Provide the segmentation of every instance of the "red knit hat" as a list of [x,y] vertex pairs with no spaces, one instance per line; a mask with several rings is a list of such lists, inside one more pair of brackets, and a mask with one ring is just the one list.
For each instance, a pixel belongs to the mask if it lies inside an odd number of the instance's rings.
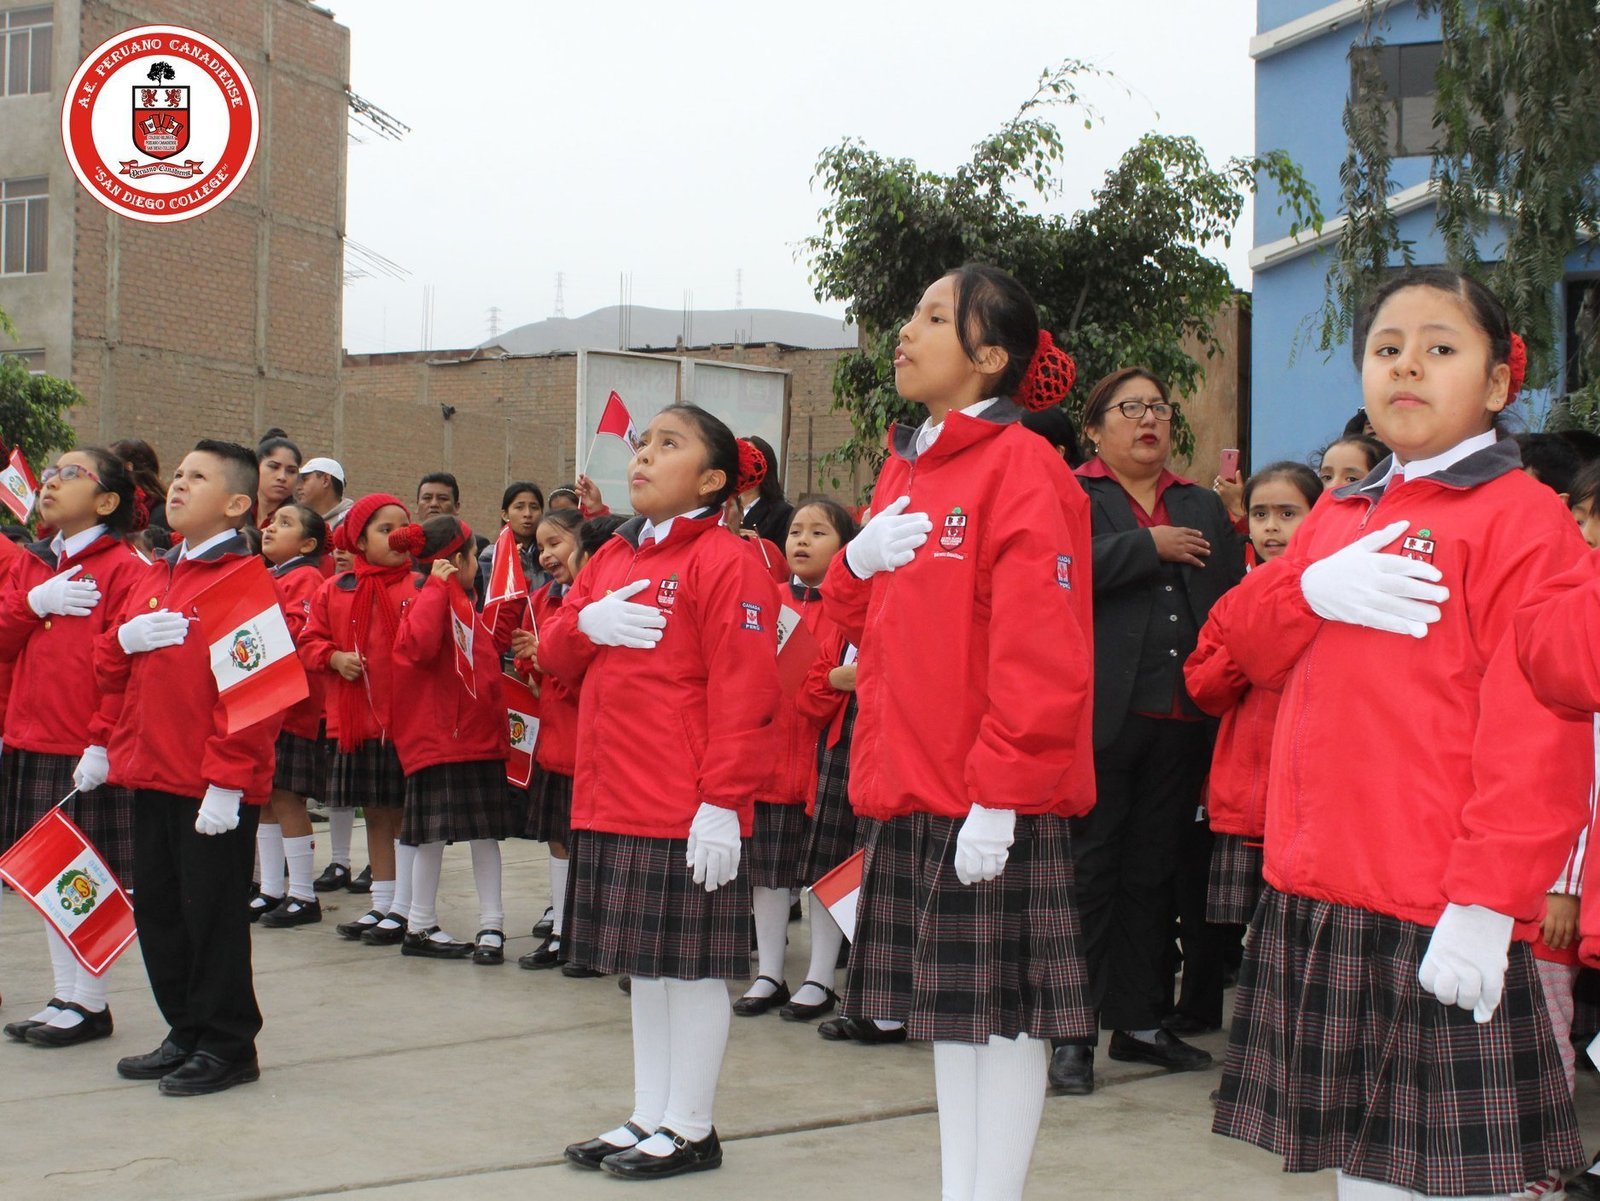
[[363,497],[354,503],[335,532],[333,542],[335,549],[355,553],[355,545],[378,510],[389,505],[397,506],[405,512],[409,521],[410,513],[403,501],[391,494],[375,493]]

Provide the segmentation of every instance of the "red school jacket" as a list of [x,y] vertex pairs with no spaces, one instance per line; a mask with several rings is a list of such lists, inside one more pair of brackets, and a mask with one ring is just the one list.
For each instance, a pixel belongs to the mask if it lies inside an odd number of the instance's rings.
[[1045,442],[1017,424],[1022,410],[1001,398],[976,418],[952,412],[934,446],[916,456],[913,429],[896,427],[874,491],[873,512],[909,493],[911,512],[927,512],[935,528],[908,566],[861,581],[851,571],[843,551],[834,557],[823,585],[827,613],[859,649],[856,723],[851,756],[850,798],[857,815],[883,820],[918,811],[963,818],[973,803],[1025,813],[1083,814],[1093,807],[1091,541],[1088,499],[1069,469]]
[[[313,600],[328,577],[325,570],[325,555],[294,558],[269,570],[276,584],[290,634],[298,646],[309,618]],[[285,713],[283,731],[307,740],[317,740],[322,734],[327,686],[327,673],[307,671],[308,696]]]
[[[355,743],[392,738],[391,700],[394,696],[392,650],[383,637],[384,626],[378,614],[374,614],[370,627],[373,645],[359,648],[367,667],[362,677],[350,682],[331,670],[330,662],[333,652],[356,650],[354,600],[357,578],[354,572],[344,572],[324,582],[312,599],[309,614],[297,648],[307,674],[319,673],[325,685],[330,737],[337,731],[342,698],[348,689],[360,691],[362,726],[356,733]],[[399,621],[416,598],[422,581],[409,571],[395,577],[384,594]]]
[[[545,672],[534,672],[532,661],[519,659],[515,661],[515,669],[523,675],[533,677],[539,696],[539,728],[535,751],[535,760],[540,768],[550,773],[571,777],[574,773],[577,753],[578,689]],[[560,610],[566,590],[553,581],[535,592],[524,609],[521,627],[541,636]]]
[[[776,612],[772,581],[741,538],[720,526],[717,515],[676,518],[665,540],[638,547],[644,519],[631,519],[588,562],[541,635],[540,666],[573,688],[581,680],[573,828],[668,839],[684,839],[701,802],[738,811],[742,833],[750,834],[754,798],[770,776],[775,747],[774,715],[781,699],[776,670]],[[632,599],[660,608],[669,618],[662,640],[649,650],[594,646],[577,628],[577,617],[590,602],[641,578],[652,585]]]
[[[823,724],[812,715],[813,709],[797,697],[782,696],[775,717],[777,748],[773,763],[773,774],[768,786],[757,798],[768,803],[798,805],[807,804],[814,805],[818,771],[818,740]],[[822,609],[820,591],[786,582],[776,591],[780,603],[797,611],[808,627],[815,627],[815,619],[807,619],[811,611]]]
[[479,613],[472,612],[475,629],[472,646],[474,697],[457,670],[450,612],[451,593],[462,593],[455,580],[441,580],[426,575],[414,601],[401,616],[394,647],[392,684],[402,702],[394,705],[391,730],[395,748],[407,776],[438,764],[503,760],[509,755],[507,716],[499,690],[500,656],[492,635]]
[[[1585,785],[1593,768],[1588,720],[1554,710],[1537,699],[1517,662],[1512,615],[1541,582],[1572,565],[1585,551],[1573,520],[1551,491],[1522,473],[1516,443],[1506,438],[1436,474],[1383,490],[1387,459],[1366,480],[1323,496],[1283,556],[1251,572],[1233,598],[1229,649],[1255,685],[1284,690],[1271,757],[1265,850],[1265,878],[1277,889],[1433,925],[1447,904],[1480,905],[1514,917],[1527,937],[1586,817]],[[1433,562],[1451,594],[1425,638],[1419,639],[1318,618],[1299,586],[1306,566],[1401,518],[1410,528],[1390,550]]]
[[[58,560],[49,540],[35,543],[5,564],[11,579],[0,598],[0,658],[13,664],[12,684],[5,710],[4,745],[9,748],[56,755],[80,755],[87,745],[106,746],[121,708],[122,695],[102,691],[95,672],[95,643],[109,626],[119,625],[130,589],[149,572],[150,564],[121,539],[103,534],[76,555]],[[92,612],[85,617],[52,616],[41,620],[27,604],[30,589],[75,566],[82,568],[75,579],[95,582],[103,596]]]
[[129,656],[116,638],[119,627],[132,617],[162,609],[194,619],[193,598],[253,553],[243,534],[237,534],[194,559],[181,559],[181,545],[148,567],[128,590],[125,605],[96,641],[95,665],[103,690],[123,696],[120,716],[107,746],[111,784],[201,799],[210,785],[242,791],[245,803],[259,805],[269,800],[275,763],[274,743],[283,719],[277,714],[229,735],[222,733],[227,723],[211,669],[208,644],[194,623],[183,644]]
[[1212,831],[1258,840],[1264,836],[1271,748],[1282,695],[1273,689],[1253,686],[1228,649],[1232,611],[1239,603],[1237,589],[1223,594],[1214,605],[1183,670],[1190,697],[1203,712],[1220,719],[1207,787],[1207,810]]

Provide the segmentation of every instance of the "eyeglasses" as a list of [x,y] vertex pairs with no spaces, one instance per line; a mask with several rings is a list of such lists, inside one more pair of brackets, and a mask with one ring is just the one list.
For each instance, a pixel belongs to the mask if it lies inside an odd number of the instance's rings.
[[1147,412],[1152,413],[1159,422],[1171,422],[1175,413],[1175,406],[1166,401],[1150,402],[1127,400],[1114,405],[1124,417],[1130,420],[1141,420]]
[[70,482],[79,478],[87,478],[97,485],[103,484],[100,478],[92,469],[74,464],[69,464],[62,467],[53,466],[44,470],[41,479],[41,485],[48,484],[51,480],[59,478],[64,482]]

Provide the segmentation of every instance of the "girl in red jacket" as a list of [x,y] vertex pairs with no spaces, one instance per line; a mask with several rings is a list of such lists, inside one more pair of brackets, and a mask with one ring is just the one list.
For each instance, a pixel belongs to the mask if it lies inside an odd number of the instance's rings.
[[[261,892],[251,900],[251,917],[267,927],[289,927],[320,922],[323,914],[313,886],[314,848],[305,798],[326,792],[329,759],[327,743],[322,734],[326,684],[325,673],[308,673],[309,695],[289,711],[277,739],[272,799],[264,810],[256,833],[261,876]],[[326,522],[309,506],[291,502],[279,508],[262,534],[262,553],[277,584],[290,635],[298,640],[304,631],[314,598],[325,582]],[[285,864],[290,878],[286,899],[283,881]]]
[[[505,777],[509,748],[505,708],[498,690],[499,652],[490,631],[472,605],[476,558],[471,529],[454,516],[439,515],[391,534],[390,544],[408,550],[428,573],[413,604],[402,614],[394,644],[394,687],[407,703],[394,707],[394,743],[405,773],[405,803],[399,843],[415,849],[410,907],[403,955],[449,959],[470,957],[479,965],[503,963],[504,911],[499,840],[519,833]],[[480,926],[474,943],[459,942],[440,929],[437,919],[437,894],[446,842],[469,842],[480,908]],[[470,629],[470,682],[464,679],[460,641]]]
[[551,580],[531,596],[521,626],[511,637],[516,670],[531,681],[540,699],[540,726],[535,750],[536,770],[529,787],[530,801],[525,836],[547,844],[551,895],[550,931],[538,948],[518,958],[519,966],[531,970],[549,969],[567,962],[563,941],[569,862],[568,839],[570,827],[578,710],[576,690],[538,670],[538,631],[552,620],[573,580],[572,562],[582,518],[577,508],[547,509],[536,530],[540,564]]
[[[1206,919],[1216,924],[1239,925],[1249,923],[1262,889],[1262,857],[1269,755],[1281,695],[1275,690],[1252,687],[1228,650],[1231,608],[1237,603],[1237,590],[1224,593],[1212,609],[1184,669],[1186,685],[1195,704],[1207,714],[1220,719],[1205,796],[1210,827],[1215,836],[1210,863]],[[1279,558],[1324,489],[1316,474],[1303,464],[1286,461],[1269,465],[1250,477],[1244,486],[1243,499],[1251,543],[1258,565]]]
[[649,1179],[719,1167],[723,1154],[711,1119],[730,1018],[725,980],[749,975],[749,887],[738,871],[742,835],[750,834],[753,798],[765,783],[774,757],[773,720],[780,699],[775,658],[777,616],[772,583],[743,541],[720,524],[720,509],[738,480],[738,453],[732,433],[714,416],[693,406],[672,405],[653,418],[627,470],[635,516],[592,557],[540,637],[540,666],[572,687],[582,681],[572,824],[574,844],[569,954],[574,964],[631,977],[636,1103],[627,1123],[565,1151],[571,1163]]
[[[128,544],[129,536],[143,528],[145,516],[125,466],[107,451],[92,447],[66,452],[42,476],[38,508],[39,520],[57,530],[52,539],[35,543],[7,562],[11,580],[0,595],[0,657],[15,664],[4,720],[3,790],[0,794],[0,853],[6,850],[70,792],[79,792],[65,809],[126,887],[133,887],[132,796],[123,788],[106,786],[108,763],[105,747],[120,710],[121,694],[101,690],[94,668],[94,641],[121,614],[130,591],[150,567]],[[41,1046],[62,1046],[110,1036],[113,1027],[105,980],[86,971],[49,923],[45,931],[54,975],[54,996],[30,1018],[5,1026],[6,1036]]]
[[1519,450],[1494,424],[1519,387],[1525,360],[1500,302],[1479,283],[1442,267],[1406,271],[1380,289],[1357,323],[1352,341],[1370,421],[1393,453],[1360,482],[1325,495],[1282,557],[1254,571],[1238,588],[1227,646],[1253,685],[1284,691],[1271,757],[1264,870],[1267,887],[1255,912],[1236,1001],[1214,1129],[1280,1154],[1291,1172],[1337,1168],[1341,1198],[1504,1195],[1583,1159],[1575,1117],[1527,943],[1545,910],[1545,896],[1585,821],[1594,750],[1587,716],[1554,711],[1536,698],[1517,663],[1511,618],[1525,597],[1586,552],[1558,497],[1520,470]]
[[351,556],[352,568],[326,581],[314,597],[298,649],[308,673],[320,671],[338,720],[336,749],[329,778],[328,806],[363,808],[373,883],[371,911],[336,928],[341,937],[371,945],[394,945],[403,941],[409,907],[414,848],[398,842],[405,790],[404,773],[393,742],[394,702],[392,651],[402,615],[416,598],[421,582],[412,571],[409,551],[391,546],[388,537],[411,521],[405,505],[393,495],[378,493],[358,499],[334,534],[335,548]]
[[1050,1037],[1085,1038],[1093,1029],[1076,907],[1067,818],[1093,806],[1089,505],[1075,477],[1049,445],[1019,424],[1022,410],[1060,403],[1072,383],[1072,362],[1040,328],[1034,303],[1017,281],[995,268],[968,265],[932,283],[902,330],[895,358],[896,388],[929,411],[920,428],[896,427],[874,491],[873,516],[832,564],[822,586],[829,614],[860,649],[857,725],[849,793],[857,814],[879,821],[867,844],[843,1012],[857,1021],[907,1021],[910,1037],[933,1041],[945,1197],[1020,1198],[1042,1110]]

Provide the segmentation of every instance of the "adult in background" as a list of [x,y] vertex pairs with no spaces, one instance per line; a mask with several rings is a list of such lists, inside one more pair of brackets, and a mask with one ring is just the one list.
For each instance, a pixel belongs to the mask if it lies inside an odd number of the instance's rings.
[[1063,407],[1056,405],[1044,409],[1025,413],[1019,422],[1022,426],[1044,438],[1071,468],[1076,469],[1083,461],[1081,441],[1071,418]]
[[264,436],[257,449],[259,464],[259,481],[255,517],[256,529],[264,529],[270,524],[278,508],[292,500],[303,458],[299,448],[281,429],[273,428]]
[[109,449],[125,466],[133,480],[137,492],[141,492],[148,511],[148,525],[135,536],[139,546],[148,553],[165,553],[172,545],[171,529],[166,512],[166,486],[161,477],[158,455],[145,440],[137,437],[127,437],[112,443]]
[[[460,492],[457,478],[451,473],[437,470],[422,477],[417,490],[417,509],[420,521],[436,515],[459,516]],[[490,540],[474,531],[475,554],[480,554],[489,544]]]
[[337,528],[353,505],[353,499],[345,498],[346,474],[341,463],[330,457],[314,457],[299,468],[295,497],[299,503],[306,505],[322,516],[330,532]]
[[[1243,545],[1218,497],[1168,470],[1175,407],[1163,382],[1143,368],[1125,368],[1097,382],[1086,405],[1083,427],[1095,453],[1077,473],[1092,503],[1095,657],[1094,734],[1097,798],[1094,810],[1074,821],[1073,846],[1091,992],[1113,1059],[1149,1062],[1173,1070],[1201,1070],[1212,1063],[1210,1054],[1183,1041],[1161,1025],[1171,992],[1162,968],[1169,935],[1174,880],[1182,853],[1200,854],[1192,825],[1209,841],[1209,828],[1195,820],[1215,729],[1187,695],[1182,669],[1213,603],[1244,575]],[[1093,1040],[1056,1043],[1050,1079],[1062,1091],[1083,1094],[1093,1091]],[[1190,990],[1215,991],[1216,1020],[1220,1025],[1221,965],[1185,924],[1185,1001],[1201,1006]]]
[[770,444],[760,437],[752,435],[744,439],[757,448],[767,463],[766,473],[757,486],[740,494],[738,499],[743,513],[742,529],[756,531],[760,536],[781,547],[785,545],[794,509],[786,500],[778,471],[778,458]]

